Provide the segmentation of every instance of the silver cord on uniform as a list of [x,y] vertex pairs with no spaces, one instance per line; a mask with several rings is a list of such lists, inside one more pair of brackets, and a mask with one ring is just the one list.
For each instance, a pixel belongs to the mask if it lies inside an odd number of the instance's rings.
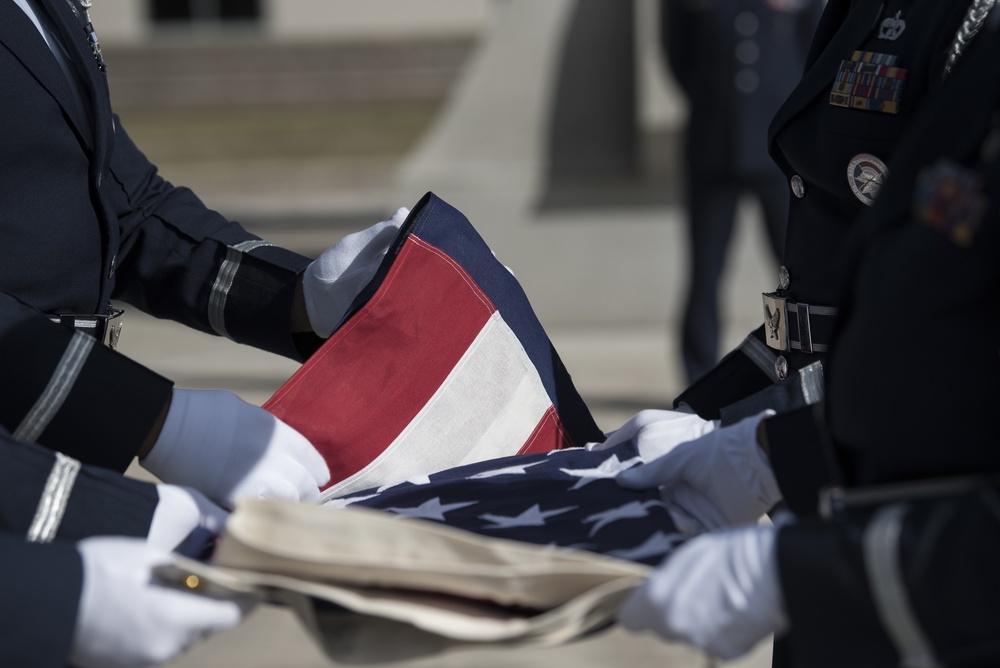
[[954,66],[962,55],[966,47],[980,30],[987,16],[996,4],[998,0],[973,0],[968,10],[949,50],[948,58],[944,68],[942,77],[947,78]]

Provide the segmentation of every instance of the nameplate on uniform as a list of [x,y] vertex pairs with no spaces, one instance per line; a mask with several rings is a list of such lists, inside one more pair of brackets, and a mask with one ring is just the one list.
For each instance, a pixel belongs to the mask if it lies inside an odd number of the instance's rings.
[[830,96],[830,104],[834,106],[893,114],[898,114],[902,95],[908,70],[897,66],[897,56],[866,51],[855,51],[850,60],[841,61]]
[[943,234],[959,246],[966,247],[970,246],[987,207],[987,201],[984,192],[984,177],[974,170],[947,159],[940,159],[935,163],[923,169],[918,178],[913,197],[913,213],[918,221],[931,229]]

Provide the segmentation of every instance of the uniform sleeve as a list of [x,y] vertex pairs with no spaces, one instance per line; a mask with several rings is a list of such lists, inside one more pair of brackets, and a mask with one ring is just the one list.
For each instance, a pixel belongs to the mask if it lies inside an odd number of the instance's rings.
[[0,629],[0,666],[32,666],[40,668],[64,668],[71,650],[83,578],[81,558],[71,544],[51,544],[47,545],[27,543],[20,537],[0,533],[0,565],[6,575],[0,584]]
[[763,324],[747,336],[739,346],[727,354],[710,370],[687,387],[674,401],[675,408],[686,403],[701,417],[707,419],[721,419],[722,409],[765,389],[780,381],[774,364],[778,356],[764,344]]
[[794,664],[822,668],[848,666],[926,665],[969,666],[1000,665],[1000,643],[995,630],[1000,627],[1000,571],[1000,500],[995,489],[984,488],[958,498],[891,504],[868,511],[864,517],[837,522],[807,521],[781,529],[778,541],[778,569],[791,629],[787,642]]
[[799,517],[813,517],[819,514],[820,490],[833,484],[842,484],[841,475],[834,458],[825,423],[825,404],[821,402],[769,418],[764,424],[767,436],[770,463],[785,503]]
[[30,542],[74,541],[91,536],[106,535],[145,537],[148,533],[153,514],[159,499],[156,485],[128,478],[107,469],[82,465],[79,461],[33,444],[16,441],[0,433],[0,487],[3,491],[0,506],[0,532],[19,536]]
[[0,380],[5,386],[4,401],[0,402],[0,425],[17,440],[41,444],[88,464],[124,471],[140,449],[152,426],[169,399],[172,388],[171,382],[128,358],[102,345],[93,337],[55,323],[6,294],[0,294]]
[[291,306],[297,279],[311,259],[267,243],[205,206],[190,190],[174,186],[159,176],[156,169],[135,146],[116,117],[116,132],[107,195],[118,218],[121,238],[114,296],[158,317],[175,320],[188,326],[296,359],[301,359],[288,330]]

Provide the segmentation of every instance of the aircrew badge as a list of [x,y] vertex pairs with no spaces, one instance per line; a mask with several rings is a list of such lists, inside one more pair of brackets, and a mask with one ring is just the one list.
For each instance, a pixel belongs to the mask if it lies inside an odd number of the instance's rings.
[[895,17],[886,18],[880,25],[878,34],[878,38],[893,41],[897,39],[902,34],[906,27],[906,22],[901,19],[901,12],[897,12]]
[[855,51],[850,60],[841,61],[830,95],[829,103],[834,106],[893,114],[899,114],[902,95],[908,70],[897,66],[898,56],[873,52]]
[[983,192],[984,179],[979,173],[947,159],[942,158],[932,165],[924,168],[918,177],[911,208],[917,220],[928,227],[947,236],[958,246],[969,247],[978,229],[987,206],[987,200]]
[[855,156],[850,162],[847,169],[847,177],[850,188],[857,198],[867,206],[871,206],[875,201],[889,173],[888,168],[882,160],[871,154],[863,153]]

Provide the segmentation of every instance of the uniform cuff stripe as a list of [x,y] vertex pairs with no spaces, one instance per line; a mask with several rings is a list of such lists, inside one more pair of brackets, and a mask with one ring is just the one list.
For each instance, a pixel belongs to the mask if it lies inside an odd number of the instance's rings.
[[257,248],[274,245],[262,240],[248,240],[235,245],[227,249],[227,256],[223,261],[211,290],[208,307],[208,322],[215,332],[222,336],[230,338],[225,325],[225,307],[228,295],[240,265],[243,252],[247,253]]
[[908,508],[906,504],[898,503],[880,509],[865,529],[863,541],[865,567],[876,610],[886,632],[900,656],[899,665],[905,668],[936,668],[942,665],[936,660],[932,647],[912,609],[899,566],[899,548],[900,536]]
[[65,512],[78,473],[81,467],[80,462],[56,452],[56,460],[47,480],[34,518],[28,531],[27,538],[29,542],[46,543],[50,542],[55,538]]
[[55,371],[44,390],[12,435],[17,440],[36,442],[65,401],[80,373],[96,341],[94,337],[81,332],[75,332]]

